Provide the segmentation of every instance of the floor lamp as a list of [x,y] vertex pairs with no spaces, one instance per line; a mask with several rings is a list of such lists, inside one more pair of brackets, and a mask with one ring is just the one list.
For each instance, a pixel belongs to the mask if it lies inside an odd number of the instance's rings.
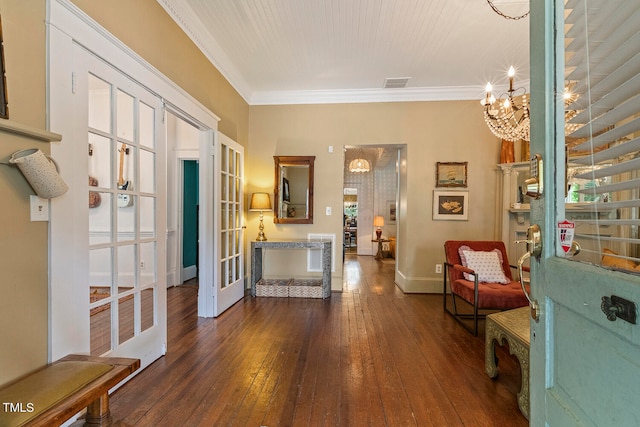
[[249,210],[252,211],[259,211],[260,215],[259,232],[256,241],[266,241],[267,239],[264,233],[263,214],[263,210],[272,210],[270,196],[268,193],[259,192],[257,193],[253,193],[251,198]]

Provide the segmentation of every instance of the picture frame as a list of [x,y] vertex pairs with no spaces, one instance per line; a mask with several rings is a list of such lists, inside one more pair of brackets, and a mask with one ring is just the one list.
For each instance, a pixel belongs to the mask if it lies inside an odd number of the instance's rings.
[[282,200],[285,202],[290,202],[290,195],[289,182],[287,178],[283,177],[283,189]]
[[467,174],[468,162],[436,162],[436,187],[460,187],[467,188]]
[[394,200],[389,200],[386,202],[387,210],[386,214],[387,218],[386,219],[389,224],[395,224],[396,222],[396,201]]
[[468,220],[469,198],[469,191],[451,191],[433,190],[433,220],[451,220],[464,221]]
[[0,18],[0,75],[1,79],[0,84],[0,118],[5,119],[9,119],[9,111],[7,95],[6,72],[4,52],[4,44],[2,30],[2,23]]

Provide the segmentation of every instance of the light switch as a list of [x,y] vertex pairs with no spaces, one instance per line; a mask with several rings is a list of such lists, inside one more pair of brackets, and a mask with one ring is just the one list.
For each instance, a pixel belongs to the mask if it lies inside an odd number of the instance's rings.
[[40,198],[35,195],[30,195],[30,221],[49,221],[49,200]]
[[334,149],[334,147],[332,146],[328,146],[328,151],[329,153],[333,153]]
[[327,206],[326,209],[326,215],[328,216],[332,215],[332,208],[329,206]]

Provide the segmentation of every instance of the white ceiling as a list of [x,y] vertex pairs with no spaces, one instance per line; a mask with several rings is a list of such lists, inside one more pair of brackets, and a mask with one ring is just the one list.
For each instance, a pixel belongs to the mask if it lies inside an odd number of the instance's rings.
[[[250,105],[343,102],[481,99],[487,80],[499,86],[507,83],[506,70],[513,64],[517,70],[516,81],[529,81],[529,18],[508,20],[494,12],[486,0],[157,0]],[[520,15],[528,11],[528,0],[491,0],[501,11],[512,16]],[[383,89],[385,79],[411,77],[405,89]]]

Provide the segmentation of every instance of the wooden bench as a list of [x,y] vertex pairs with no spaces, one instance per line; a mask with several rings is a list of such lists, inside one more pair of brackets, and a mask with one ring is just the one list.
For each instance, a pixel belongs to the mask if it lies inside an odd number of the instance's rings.
[[85,426],[105,426],[111,423],[109,404],[109,390],[138,369],[140,365],[140,359],[99,357],[79,355],[69,355],[19,379],[5,386],[0,389],[0,426],[59,426],[76,414],[86,408]]
[[494,378],[498,375],[496,360],[494,341],[502,346],[505,340],[508,344],[510,354],[515,355],[521,366],[521,390],[517,395],[517,399],[520,410],[525,417],[529,420],[529,364],[530,342],[530,307],[523,307],[517,309],[491,314],[487,316],[485,336],[485,371],[490,378]]

